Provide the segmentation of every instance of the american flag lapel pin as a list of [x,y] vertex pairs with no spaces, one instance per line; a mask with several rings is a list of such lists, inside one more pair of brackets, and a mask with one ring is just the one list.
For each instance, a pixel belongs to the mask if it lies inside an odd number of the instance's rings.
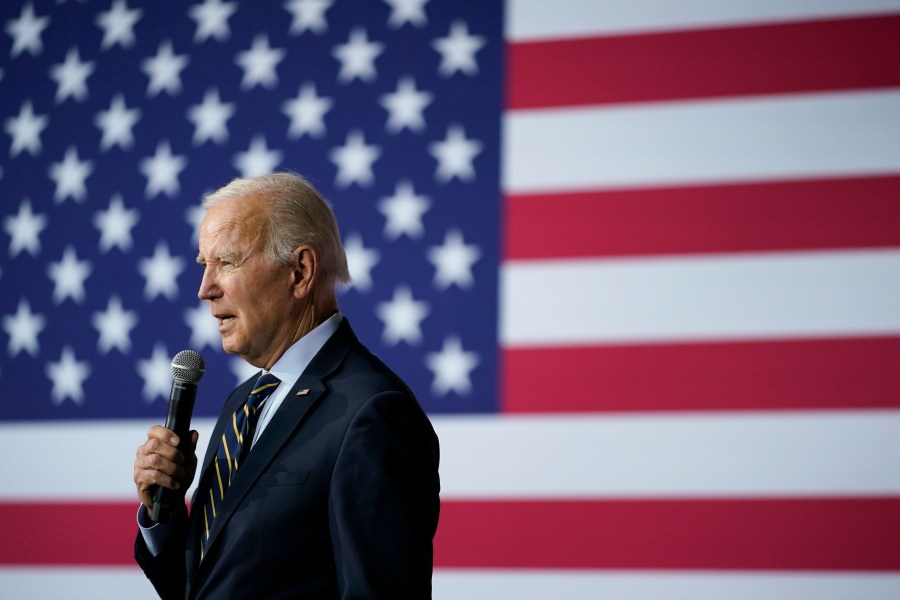
[[310,390],[308,389],[310,388],[305,388],[296,392],[296,396],[304,396],[308,394]]

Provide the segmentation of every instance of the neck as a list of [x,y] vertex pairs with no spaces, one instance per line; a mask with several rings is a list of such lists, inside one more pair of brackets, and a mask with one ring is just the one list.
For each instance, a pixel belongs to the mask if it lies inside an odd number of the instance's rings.
[[273,354],[262,368],[268,371],[288,348],[321,324],[337,312],[338,308],[336,297],[333,296],[329,298],[312,299],[305,307],[298,321],[294,330],[294,334],[289,341],[279,352]]
[[293,342],[295,342],[313,330],[337,312],[337,306],[336,301],[329,305],[318,305],[312,302],[301,318],[296,331]]

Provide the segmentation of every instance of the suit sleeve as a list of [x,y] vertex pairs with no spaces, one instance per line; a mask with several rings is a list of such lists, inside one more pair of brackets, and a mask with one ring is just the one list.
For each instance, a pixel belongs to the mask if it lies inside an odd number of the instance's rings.
[[153,585],[162,600],[183,600],[186,592],[186,577],[185,544],[188,519],[186,508],[182,502],[180,509],[173,516],[173,526],[177,527],[177,533],[167,546],[156,557],[151,553],[140,530],[138,530],[135,542],[135,559]]
[[414,398],[402,392],[385,392],[371,397],[356,415],[348,429],[334,467],[329,502],[329,514],[338,580],[342,598],[407,598],[411,599],[430,598],[433,557],[432,541],[437,527],[439,508],[438,442],[430,423]]

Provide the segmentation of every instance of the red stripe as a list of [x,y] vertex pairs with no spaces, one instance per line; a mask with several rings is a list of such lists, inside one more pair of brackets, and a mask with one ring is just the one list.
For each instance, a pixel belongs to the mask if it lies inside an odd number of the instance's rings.
[[13,565],[134,565],[133,550],[137,527],[137,501],[129,503],[100,502],[65,503],[39,502],[0,503],[0,529],[4,542],[0,547],[0,564]]
[[515,43],[506,46],[509,74],[507,106],[513,109],[798,92],[825,90],[888,87],[900,84],[900,43],[900,15],[645,34]]
[[[671,500],[443,501],[435,549],[436,567],[514,568],[773,569],[900,570],[900,498],[806,499]],[[134,503],[0,503],[0,521],[5,543],[0,546],[0,565],[132,565],[132,547],[136,530]]]
[[566,412],[791,409],[900,408],[900,337],[875,338],[634,345],[556,348],[506,348],[502,355],[502,410],[515,413]]
[[708,186],[507,196],[505,203],[506,232],[504,253],[507,259],[539,259],[543,258],[746,251],[900,246],[900,176],[875,177]]
[[512,568],[808,570],[900,570],[900,497],[876,499],[686,500],[504,501],[445,502],[435,546],[435,563],[441,567]]

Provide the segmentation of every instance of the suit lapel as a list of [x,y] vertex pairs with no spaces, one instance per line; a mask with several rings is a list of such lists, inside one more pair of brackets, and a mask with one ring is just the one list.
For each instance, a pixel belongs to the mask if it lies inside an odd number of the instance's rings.
[[[326,395],[325,379],[338,367],[352,347],[358,342],[345,318],[336,332],[326,343],[294,385],[241,466],[217,512],[207,545],[208,552],[212,552],[217,538],[245,496],[249,493],[256,481],[322,398]],[[223,431],[229,419],[220,417],[204,461],[203,477],[197,493],[207,493],[209,472]],[[230,416],[247,398],[257,375],[232,393],[223,410],[223,415]],[[189,544],[189,563],[202,568],[196,544]],[[193,526],[189,533],[199,540],[199,518],[191,519]],[[203,505],[202,499],[195,495],[199,507]],[[196,556],[190,556],[190,547],[195,549]]]

